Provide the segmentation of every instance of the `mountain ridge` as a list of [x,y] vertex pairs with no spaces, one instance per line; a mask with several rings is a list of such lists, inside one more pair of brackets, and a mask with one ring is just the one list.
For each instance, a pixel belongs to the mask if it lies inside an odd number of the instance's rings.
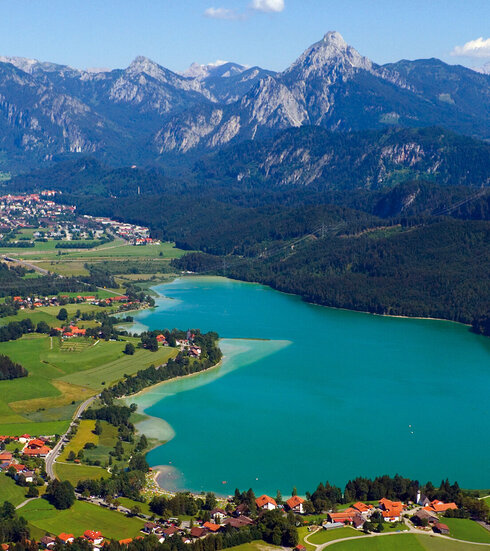
[[124,69],[97,72],[74,69],[69,66],[23,58],[1,57],[0,63],[0,171],[24,171],[58,159],[89,153],[116,165],[165,163],[167,158],[203,154],[229,144],[252,139],[265,139],[288,127],[317,126],[336,131],[352,131],[393,126],[419,127],[439,125],[461,133],[486,139],[490,138],[490,76],[459,66],[450,66],[438,60],[401,61],[380,67],[345,42],[338,32],[330,31],[319,41],[309,47],[283,72],[278,73],[257,67],[246,67],[230,62],[201,66],[194,78],[174,72],[143,56],[138,56]]

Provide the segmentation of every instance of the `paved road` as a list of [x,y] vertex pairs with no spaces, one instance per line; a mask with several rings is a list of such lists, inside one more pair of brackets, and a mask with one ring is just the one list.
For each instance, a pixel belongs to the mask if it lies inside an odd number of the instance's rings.
[[44,275],[46,275],[50,272],[34,264],[29,263],[23,260],[6,255],[2,255],[2,258],[7,261],[16,263],[29,269],[32,269]]
[[66,432],[60,438],[58,442],[46,458],[45,463],[46,472],[49,478],[53,479],[55,478],[54,469],[54,463],[56,459],[59,455],[61,451],[61,447],[63,446],[65,438],[68,433],[73,426],[75,421],[76,420],[81,417],[82,414],[98,396],[98,395],[91,397],[83,402],[76,411],[72,421],[69,426]]

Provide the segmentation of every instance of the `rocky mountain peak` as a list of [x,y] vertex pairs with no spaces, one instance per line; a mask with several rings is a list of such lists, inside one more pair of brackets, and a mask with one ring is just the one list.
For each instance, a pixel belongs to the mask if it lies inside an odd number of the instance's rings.
[[163,74],[166,70],[158,64],[152,60],[144,56],[137,56],[131,63],[126,70],[126,73],[133,75],[138,75],[143,73],[156,79],[160,80]]
[[343,72],[349,72],[356,69],[371,70],[373,65],[369,59],[363,56],[352,47],[346,43],[341,34],[336,31],[328,31],[321,40],[315,43],[306,50],[283,74],[285,75],[294,74],[296,78],[304,80],[311,76],[321,76],[332,71],[334,69],[338,69]]

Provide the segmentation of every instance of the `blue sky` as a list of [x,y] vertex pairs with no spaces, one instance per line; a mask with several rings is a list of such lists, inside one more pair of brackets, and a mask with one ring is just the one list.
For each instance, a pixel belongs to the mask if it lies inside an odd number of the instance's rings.
[[209,0],[0,0],[0,55],[16,55],[69,64],[75,67],[126,67],[136,55],[144,55],[173,70],[182,71],[193,61],[204,63],[222,59],[278,70],[284,69],[308,46],[319,39],[329,30],[338,30],[350,44],[377,63],[391,62],[403,58],[411,59],[437,57],[449,63],[459,63],[469,66],[479,66],[490,61],[490,0]]

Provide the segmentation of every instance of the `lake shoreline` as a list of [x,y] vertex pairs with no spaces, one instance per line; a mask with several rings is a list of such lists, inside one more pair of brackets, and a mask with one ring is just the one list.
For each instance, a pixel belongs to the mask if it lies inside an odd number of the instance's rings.
[[[348,308],[336,306],[326,305],[310,301],[304,298],[299,294],[278,289],[270,285],[256,281],[252,281],[237,279],[231,277],[218,275],[204,276],[197,274],[187,273],[183,273],[166,282],[160,283],[164,285],[178,279],[191,278],[217,278],[228,279],[232,281],[254,285],[260,285],[287,296],[297,297],[304,303],[320,307],[334,310],[359,313],[382,318],[392,318],[434,321],[452,323],[472,328],[471,324],[444,318],[421,316],[402,315],[390,314],[381,314],[364,310]],[[168,299],[165,295],[162,295],[156,291],[159,296]]]
[[[217,276],[195,276],[191,274],[155,288],[161,297],[153,311],[136,316],[136,322],[154,329],[166,325],[178,327],[201,327],[231,338],[228,349],[223,346],[226,377],[212,376],[157,391],[151,386],[137,394],[140,411],[148,411],[155,419],[155,431],[162,430],[166,418],[178,434],[171,444],[149,454],[148,461],[153,467],[163,465],[165,473],[157,478],[164,491],[212,491],[222,494],[230,494],[230,487],[251,487],[264,493],[298,484],[300,493],[310,489],[328,472],[334,483],[341,486],[357,473],[370,477],[379,475],[379,467],[370,460],[360,468],[354,457],[364,441],[349,424],[345,425],[345,414],[356,415],[385,392],[395,397],[399,414],[391,427],[384,427],[376,433],[377,448],[384,450],[388,441],[393,450],[392,458],[384,463],[383,473],[403,472],[412,478],[437,479],[442,474],[470,488],[487,484],[478,459],[470,470],[447,458],[460,456],[459,447],[444,436],[449,428],[436,439],[422,418],[427,401],[444,411],[452,411],[461,394],[474,403],[485,387],[488,376],[484,368],[490,348],[456,322],[442,325],[437,319],[374,314],[333,307],[316,308],[296,295],[275,290],[271,287]],[[276,423],[282,401],[297,405],[308,422]],[[288,443],[297,430],[296,438],[314,443],[307,457],[290,457]],[[245,464],[241,448],[243,441],[250,441],[275,460],[263,462],[249,455]],[[463,432],[466,444],[482,448],[485,430],[475,423],[472,430]],[[208,431],[199,429],[202,415],[223,429],[213,433],[213,444],[210,448]],[[455,366],[472,357],[471,377],[462,380]],[[268,359],[267,355],[278,350],[275,340],[294,344],[290,351]],[[429,437],[433,454],[429,460],[416,452]],[[396,317],[411,319],[429,319],[432,323],[397,323],[388,319]],[[423,390],[417,373],[417,366],[430,368]],[[198,470],[188,453],[192,449],[199,454],[201,466]],[[328,442],[318,438],[318,431],[328,430]],[[248,368],[228,377],[229,370],[243,366]],[[465,417],[465,424],[476,416],[472,408]],[[213,446],[218,450],[227,450],[226,457],[212,453]],[[357,380],[364,391],[353,390],[353,380]],[[330,431],[331,426],[345,426],[343,431]],[[248,346],[241,335],[251,335]],[[139,399],[153,389],[154,395]],[[338,454],[335,449],[352,451]],[[188,397],[178,395],[192,391]]]

